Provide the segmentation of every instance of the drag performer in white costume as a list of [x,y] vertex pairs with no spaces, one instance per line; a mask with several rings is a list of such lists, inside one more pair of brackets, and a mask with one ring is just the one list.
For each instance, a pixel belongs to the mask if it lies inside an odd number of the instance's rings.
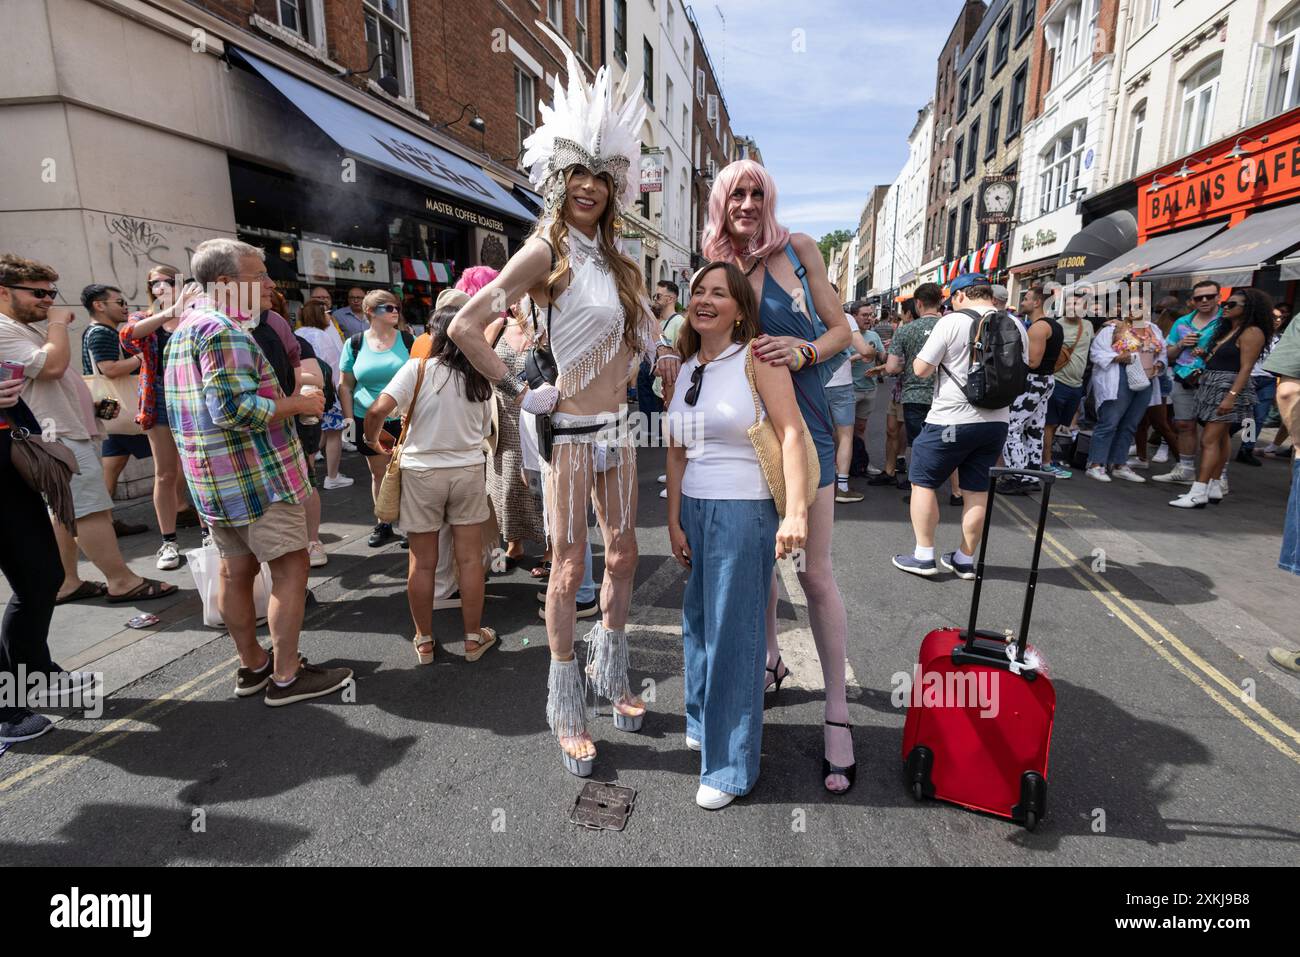
[[[554,440],[543,470],[553,563],[545,604],[551,659],[547,719],[559,742],[565,766],[578,776],[590,775],[596,751],[588,729],[585,683],[611,704],[615,724],[620,730],[638,731],[646,708],[629,687],[626,624],[637,557],[635,518],[637,499],[636,460],[621,413],[628,385],[645,353],[654,357],[655,331],[639,266],[617,250],[621,210],[635,200],[640,151],[639,130],[646,114],[640,87],[624,98],[627,80],[614,92],[607,68],[602,67],[589,87],[569,46],[539,22],[538,27],[565,53],[568,88],[556,78],[553,105],[540,104],[543,122],[525,142],[524,162],[547,207],[531,236],[499,274],[464,306],[449,328],[450,336],[483,374],[539,419],[545,461],[547,417]],[[538,323],[554,361],[554,380],[529,387],[527,373],[508,379],[506,366],[486,341],[483,330],[508,306],[527,295],[537,307]],[[587,507],[592,500],[605,540],[605,574],[600,598],[603,617],[587,636],[587,661],[582,671],[574,653],[576,594],[583,575]],[[659,370],[672,378],[678,359],[663,348]]]

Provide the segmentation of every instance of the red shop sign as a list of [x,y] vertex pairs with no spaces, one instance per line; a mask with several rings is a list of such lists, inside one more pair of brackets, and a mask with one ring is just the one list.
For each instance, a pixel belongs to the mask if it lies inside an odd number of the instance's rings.
[[[1222,217],[1242,218],[1249,210],[1300,196],[1300,110],[1293,110],[1271,121],[1224,140],[1138,180],[1139,233],[1143,241],[1150,235]],[[1244,154],[1238,157],[1229,156],[1236,144]],[[1191,171],[1183,177],[1177,173],[1183,169]]]

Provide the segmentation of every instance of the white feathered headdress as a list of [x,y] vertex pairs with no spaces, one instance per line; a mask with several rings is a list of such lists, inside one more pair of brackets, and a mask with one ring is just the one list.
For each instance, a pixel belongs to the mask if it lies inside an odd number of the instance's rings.
[[616,203],[616,212],[633,204],[638,194],[641,141],[639,132],[647,111],[641,93],[644,80],[640,78],[631,96],[624,97],[631,72],[625,74],[616,91],[611,88],[612,81],[608,66],[601,66],[589,88],[573,52],[565,40],[539,21],[536,26],[564,53],[568,78],[567,91],[555,76],[553,106],[539,103],[542,122],[524,142],[523,164],[530,169],[530,180],[546,200],[546,214],[553,214],[564,201],[564,171],[573,165],[583,165],[593,172],[610,174],[615,185],[611,200]]

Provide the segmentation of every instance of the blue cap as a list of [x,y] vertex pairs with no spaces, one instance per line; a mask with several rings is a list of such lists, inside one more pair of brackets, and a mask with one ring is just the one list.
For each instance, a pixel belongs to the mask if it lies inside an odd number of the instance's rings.
[[978,285],[990,285],[990,281],[988,277],[981,273],[968,273],[959,276],[949,284],[949,294]]

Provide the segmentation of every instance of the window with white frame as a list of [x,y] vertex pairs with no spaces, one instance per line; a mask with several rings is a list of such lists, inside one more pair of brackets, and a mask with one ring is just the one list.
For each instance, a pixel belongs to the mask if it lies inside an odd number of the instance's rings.
[[297,34],[310,43],[315,44],[314,29],[315,12],[312,8],[313,0],[277,0],[276,4],[279,22],[281,26]]
[[547,20],[559,31],[563,31],[563,0],[547,0]]
[[682,120],[682,136],[681,138],[683,143],[689,142],[689,112],[687,106],[683,105],[681,110]]
[[363,6],[368,63],[378,57],[379,77],[390,76],[397,80],[400,96],[410,96],[410,78],[409,73],[410,41],[408,29],[407,0],[363,0]]
[[1158,20],[1160,11],[1160,0],[1140,0],[1141,4],[1141,18],[1142,28],[1149,26]]
[[584,60],[589,62],[591,58],[591,49],[589,23],[589,0],[575,0],[575,17],[577,36],[577,51]]
[[1297,61],[1300,56],[1300,6],[1296,6],[1290,13],[1276,21],[1273,28],[1272,69],[1269,91],[1269,114],[1273,115],[1300,105],[1300,65]]
[[705,81],[705,71],[701,68],[697,68],[696,73],[696,92],[697,100],[702,104],[704,103],[706,90]]
[[1130,154],[1129,173],[1130,178],[1136,176],[1139,166],[1142,137],[1146,119],[1146,101],[1144,100],[1133,110],[1131,115],[1129,156]]
[[666,75],[665,104],[665,120],[669,122],[674,111],[674,85],[671,78]]
[[536,110],[535,77],[517,63],[514,68],[515,94],[515,104],[518,132],[518,143],[522,154],[524,140],[534,132],[536,125]]
[[1179,126],[1178,153],[1185,154],[1199,150],[1210,142],[1221,69],[1221,58],[1216,58],[1193,72],[1182,82],[1181,111]]
[[1081,0],[1064,6],[1045,26],[1048,40],[1053,52],[1052,86],[1057,84],[1081,63],[1090,59],[1099,10],[1099,0]]
[[1071,202],[1077,189],[1086,133],[1086,123],[1080,123],[1062,133],[1040,154],[1040,201],[1039,214],[1046,214]]
[[675,32],[675,12],[673,7],[672,0],[669,0],[666,6],[667,20],[667,32],[669,43],[671,43]]

